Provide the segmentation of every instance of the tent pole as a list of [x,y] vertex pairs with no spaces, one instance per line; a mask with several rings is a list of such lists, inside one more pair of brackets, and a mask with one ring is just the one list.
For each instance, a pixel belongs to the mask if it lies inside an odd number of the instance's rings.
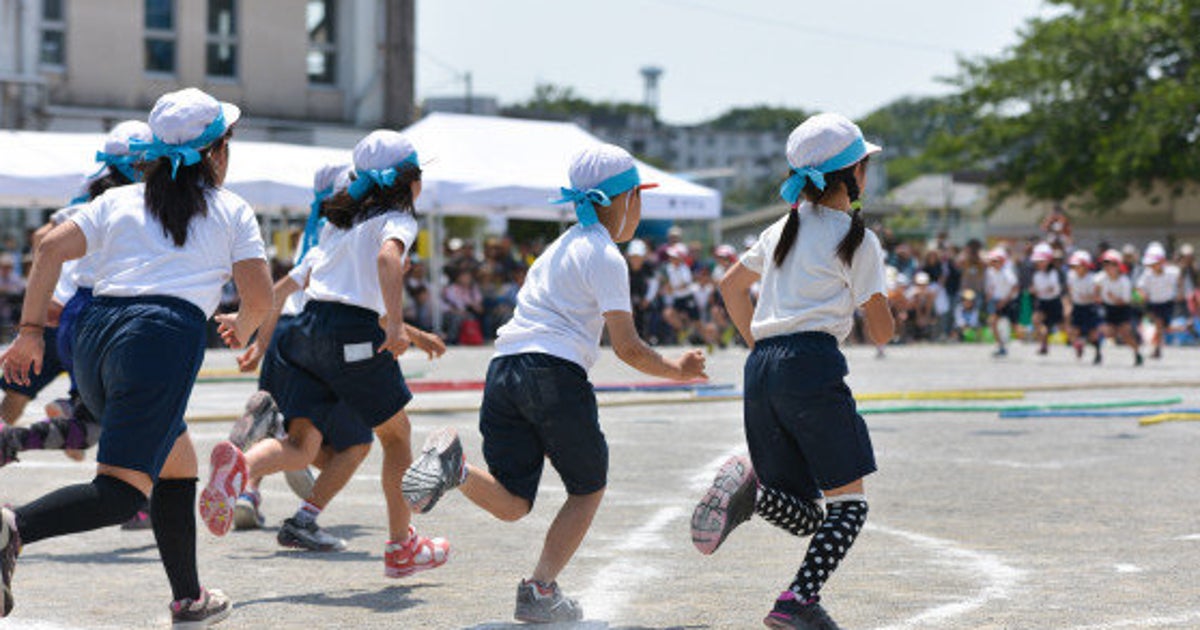
[[435,334],[441,332],[443,316],[441,297],[442,284],[443,252],[442,244],[443,240],[443,218],[440,207],[435,204],[433,213],[430,219],[430,228],[431,252],[429,269],[431,290],[430,298],[432,306],[432,321]]

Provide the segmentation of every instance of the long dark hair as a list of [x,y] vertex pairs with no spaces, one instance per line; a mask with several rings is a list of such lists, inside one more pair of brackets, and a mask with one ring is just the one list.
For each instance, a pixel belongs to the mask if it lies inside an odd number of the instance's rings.
[[396,178],[392,185],[383,188],[375,187],[361,200],[354,199],[346,190],[342,190],[323,201],[321,206],[323,215],[336,227],[343,230],[348,229],[357,223],[392,210],[398,210],[416,215],[412,191],[412,183],[421,180],[422,171],[417,165],[405,164],[399,168]]
[[200,151],[201,161],[193,165],[180,165],[173,178],[171,162],[166,158],[160,158],[145,167],[145,193],[144,198],[147,212],[159,222],[165,235],[171,238],[177,247],[182,247],[186,242],[190,222],[193,217],[207,215],[207,191],[217,185],[217,176],[210,159],[211,153],[224,145],[228,140],[228,136],[224,136]]
[[109,167],[105,175],[94,180],[89,183],[87,189],[88,200],[93,200],[100,196],[109,189],[124,186],[132,183],[132,181],[116,168]]
[[[839,185],[843,185],[852,204],[850,229],[839,244],[837,250],[838,258],[849,267],[857,249],[865,236],[865,222],[862,217],[858,202],[861,192],[855,174],[858,164],[866,164],[868,158],[863,158],[860,162],[824,176],[826,184],[824,191],[820,190],[810,181],[806,181],[802,192],[806,200],[815,204],[819,202]],[[778,243],[773,253],[773,259],[777,267],[781,266],[797,240],[800,223],[797,205],[793,205],[790,209]]]

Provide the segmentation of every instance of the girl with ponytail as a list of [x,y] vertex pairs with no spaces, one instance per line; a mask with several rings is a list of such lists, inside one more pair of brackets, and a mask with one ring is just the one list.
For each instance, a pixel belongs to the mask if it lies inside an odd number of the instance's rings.
[[[693,541],[702,553],[712,554],[735,527],[756,513],[769,523],[800,537],[814,536],[804,560],[790,585],[781,593],[764,622],[770,628],[837,627],[819,603],[821,587],[841,561],[864,525],[867,509],[862,478],[876,470],[871,440],[846,383],[847,363],[837,345],[850,333],[856,308],[864,309],[868,333],[877,346],[890,340],[894,327],[887,299],[882,249],[876,236],[864,228],[859,199],[865,183],[867,158],[882,149],[865,141],[857,125],[839,114],[822,114],[808,119],[791,133],[786,146],[790,172],[779,193],[790,205],[789,214],[768,228],[724,277],[720,286],[730,317],[753,349],[745,365],[744,423],[751,457],[733,456],[721,467],[709,491],[695,509],[692,521]],[[762,280],[758,305],[751,302],[750,287]]]

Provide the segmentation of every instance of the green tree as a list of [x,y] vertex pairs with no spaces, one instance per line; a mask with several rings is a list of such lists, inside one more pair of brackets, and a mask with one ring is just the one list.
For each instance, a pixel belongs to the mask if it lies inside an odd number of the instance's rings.
[[711,128],[724,131],[754,131],[775,132],[787,134],[810,115],[804,111],[799,109],[758,105],[759,106],[733,108],[706,124]]
[[869,114],[858,122],[867,137],[882,144],[886,150],[882,157],[886,162],[888,188],[894,188],[922,174],[944,172],[954,167],[953,160],[926,150],[932,141],[947,129],[960,128],[969,120],[969,116],[953,106],[948,97],[904,97],[881,107]]
[[1030,20],[1021,31],[1019,43],[997,57],[960,61],[960,73],[950,81],[961,89],[953,104],[970,122],[948,128],[932,142],[937,154],[957,160],[963,166],[985,167],[993,173],[1003,195],[1021,191],[1035,198],[1054,199],[1075,195],[1093,210],[1111,209],[1135,189],[1149,190],[1157,181],[1168,185],[1174,195],[1200,175],[1200,4],[1193,0],[1047,0],[1052,9],[1048,16]]
[[570,87],[543,83],[535,86],[533,96],[527,101],[502,108],[502,115],[519,118],[556,119],[561,120],[579,117],[587,117],[593,124],[612,119],[622,119],[631,115],[654,116],[653,110],[643,105],[631,103],[594,102],[580,96]]

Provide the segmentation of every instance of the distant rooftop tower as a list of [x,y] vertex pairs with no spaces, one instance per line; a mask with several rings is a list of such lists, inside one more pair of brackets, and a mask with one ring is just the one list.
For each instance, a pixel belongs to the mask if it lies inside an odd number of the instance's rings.
[[644,80],[644,105],[657,115],[659,103],[659,96],[658,83],[659,79],[663,73],[663,68],[655,66],[644,66],[640,71]]

